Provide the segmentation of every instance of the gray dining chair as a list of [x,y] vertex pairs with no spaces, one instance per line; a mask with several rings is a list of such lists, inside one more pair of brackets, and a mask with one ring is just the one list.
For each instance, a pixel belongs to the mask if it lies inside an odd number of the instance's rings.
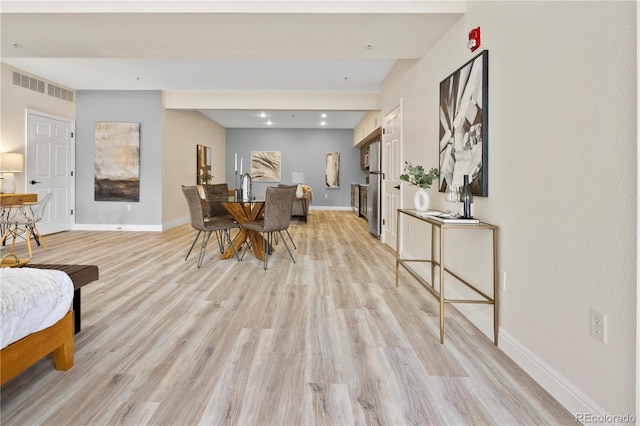
[[226,209],[221,204],[220,200],[228,198],[228,187],[227,183],[223,183],[219,184],[203,184],[202,188],[207,207],[206,213],[208,217],[230,217],[230,215]]
[[[263,233],[263,240],[265,256],[264,263],[264,269],[267,270],[268,259],[272,251],[272,237],[277,232],[282,238],[282,240],[293,262],[296,263],[294,258],[285,239],[282,235],[282,231],[288,230],[290,224],[292,207],[295,196],[296,187],[286,187],[282,188],[274,187],[267,187],[266,192],[264,208],[264,215],[262,219],[241,224],[242,227],[258,232]],[[248,248],[248,246],[243,253],[243,258]]]
[[[278,188],[290,188],[292,187],[297,190],[297,185],[290,185],[284,184],[280,184],[279,183]],[[297,247],[290,234],[287,228],[285,231],[287,234],[295,250],[296,249],[297,251]],[[295,190],[294,193],[294,202],[296,197],[295,196]],[[277,243],[277,238],[276,240],[276,245]],[[293,211],[293,207],[292,205],[292,209]]]
[[[228,187],[227,183],[222,183],[218,184],[204,184],[201,186],[204,197],[203,203],[205,210],[205,216],[209,218],[224,218],[232,220],[232,217],[224,207],[220,201],[228,198]],[[215,233],[220,250],[224,252],[224,235],[222,230],[217,230]]]
[[[220,231],[224,234],[238,261],[241,260],[231,240],[230,229],[239,228],[238,224],[230,218],[222,217],[205,217],[203,206],[198,190],[196,186],[186,186],[182,185],[182,190],[189,207],[191,221],[191,225],[197,232],[196,236],[185,258],[187,260],[197,241],[201,233],[204,232],[198,262],[198,267],[200,269],[208,241],[212,233],[216,231]],[[224,246],[221,246],[221,252],[224,252]]]

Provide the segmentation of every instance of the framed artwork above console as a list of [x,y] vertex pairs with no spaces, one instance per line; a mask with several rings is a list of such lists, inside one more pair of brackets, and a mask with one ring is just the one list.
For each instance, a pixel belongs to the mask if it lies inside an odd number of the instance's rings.
[[440,83],[439,125],[439,154],[440,192],[446,192],[449,185],[454,185],[462,189],[464,175],[469,175],[470,186],[473,194],[479,196],[488,196],[488,51],[485,50],[463,65]]

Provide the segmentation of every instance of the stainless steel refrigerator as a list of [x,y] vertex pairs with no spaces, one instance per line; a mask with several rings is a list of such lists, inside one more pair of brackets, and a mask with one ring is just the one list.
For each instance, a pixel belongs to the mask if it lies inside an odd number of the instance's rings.
[[369,188],[367,198],[368,221],[370,233],[380,239],[381,229],[381,188],[383,175],[381,169],[381,141],[372,142],[369,148]]

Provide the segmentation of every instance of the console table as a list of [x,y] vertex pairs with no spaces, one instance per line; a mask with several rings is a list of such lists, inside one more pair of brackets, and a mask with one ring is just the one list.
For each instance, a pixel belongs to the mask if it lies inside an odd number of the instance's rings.
[[[461,303],[480,304],[489,304],[493,306],[494,345],[498,346],[498,332],[499,328],[498,315],[498,242],[497,237],[498,227],[490,224],[481,222],[476,224],[458,223],[445,223],[426,216],[422,216],[419,211],[407,209],[397,209],[396,285],[398,286],[399,269],[401,265],[425,288],[431,292],[440,302],[440,342],[444,344],[445,326],[444,318],[445,312],[445,304]],[[480,231],[488,231],[492,233],[493,253],[493,295],[488,295],[449,269],[445,265],[445,246],[446,236],[449,230]],[[402,243],[401,238],[401,220],[405,217],[429,223],[431,227],[431,259],[413,259],[401,258]],[[445,294],[445,273],[451,276],[472,290],[478,295],[478,299],[446,299]],[[423,278],[414,270],[406,265],[412,262],[425,262],[431,264],[431,278],[430,282]],[[436,244],[436,233],[438,234],[439,250],[439,260],[434,259]],[[437,265],[439,269],[439,282],[437,288],[434,281],[434,272]]]

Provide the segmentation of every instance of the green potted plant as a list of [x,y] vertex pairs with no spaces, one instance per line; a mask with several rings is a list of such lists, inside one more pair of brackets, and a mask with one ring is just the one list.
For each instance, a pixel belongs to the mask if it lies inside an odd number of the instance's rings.
[[203,184],[208,184],[211,179],[212,179],[212,175],[206,172],[202,174],[201,173],[200,178]]
[[426,189],[429,189],[435,179],[439,178],[439,171],[435,168],[431,168],[428,173],[427,173],[422,165],[412,166],[410,162],[405,161],[404,173],[400,175],[399,179],[407,182],[419,188],[414,197],[414,203],[416,210],[427,211],[430,203],[430,198]]
[[400,175],[400,180],[406,181],[413,185],[417,186],[424,189],[429,189],[433,181],[439,177],[439,171],[435,168],[431,168],[429,172],[425,173],[424,167],[420,165],[416,166],[412,166],[410,162],[405,161],[405,165],[404,170],[406,173]]

